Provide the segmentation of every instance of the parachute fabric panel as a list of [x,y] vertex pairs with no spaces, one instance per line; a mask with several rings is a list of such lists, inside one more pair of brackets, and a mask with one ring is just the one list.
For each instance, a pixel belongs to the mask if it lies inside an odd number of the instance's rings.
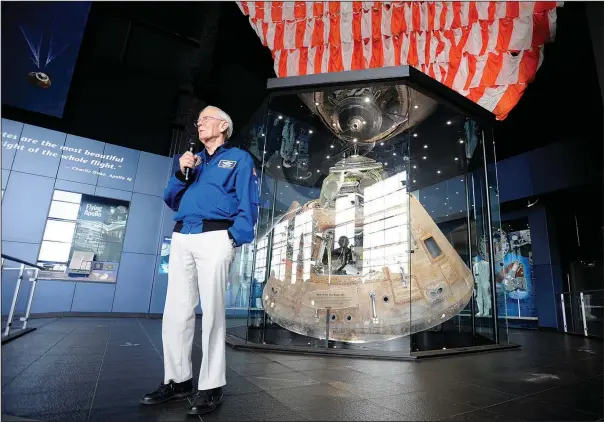
[[527,86],[534,78],[543,60],[544,45],[554,40],[558,7],[562,6],[563,2],[358,2],[300,2],[267,1],[263,2],[237,2],[262,42],[272,53],[276,75],[281,77],[405,65],[412,66],[495,114],[502,121],[518,102]]

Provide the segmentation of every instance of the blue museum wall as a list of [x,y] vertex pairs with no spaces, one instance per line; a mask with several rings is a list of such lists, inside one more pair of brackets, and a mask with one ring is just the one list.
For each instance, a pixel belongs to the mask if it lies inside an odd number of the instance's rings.
[[514,220],[524,217],[528,218],[531,236],[532,252],[532,267],[536,301],[535,305],[537,309],[538,327],[556,328],[558,324],[557,294],[562,291],[562,274],[559,263],[556,244],[552,240],[552,225],[548,224],[548,213],[545,207],[535,206],[501,214],[502,221]]
[[[36,263],[53,193],[55,189],[130,201],[130,209],[120,264],[116,283],[101,283],[41,280],[37,286],[31,313],[68,312],[111,312],[148,313],[151,304],[151,312],[162,312],[166,285],[160,281],[155,283],[157,261],[163,235],[171,231],[172,225],[170,212],[163,204],[162,195],[171,171],[172,162],[170,158],[66,134],[9,120],[2,119],[3,142],[2,147],[2,186],[4,193],[2,200],[2,253]],[[2,314],[8,314],[17,278],[17,271],[4,271],[2,275]],[[24,312],[30,285],[27,276],[22,284],[17,305],[17,312]],[[94,154],[105,155],[106,159],[95,159]],[[15,267],[8,261],[6,267]]]

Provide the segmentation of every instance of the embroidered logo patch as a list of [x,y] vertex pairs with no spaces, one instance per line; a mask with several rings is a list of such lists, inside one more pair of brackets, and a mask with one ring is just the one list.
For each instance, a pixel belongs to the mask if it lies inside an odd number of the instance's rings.
[[220,160],[220,161],[217,167],[230,169],[234,168],[237,162],[236,161],[226,160]]

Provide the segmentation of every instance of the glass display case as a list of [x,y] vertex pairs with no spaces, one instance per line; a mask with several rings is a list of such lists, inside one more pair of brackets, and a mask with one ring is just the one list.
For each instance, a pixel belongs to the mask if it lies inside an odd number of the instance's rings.
[[499,258],[506,246],[501,242],[494,143],[489,125],[492,114],[412,68],[399,67],[275,79],[268,81],[269,95],[257,117],[238,137],[256,159],[261,181],[261,201],[256,240],[234,265],[249,276],[247,322],[227,329],[229,341],[239,347],[368,354],[398,357],[478,347],[500,347],[508,345],[505,309],[497,309],[498,295],[505,294],[496,287],[495,278]]

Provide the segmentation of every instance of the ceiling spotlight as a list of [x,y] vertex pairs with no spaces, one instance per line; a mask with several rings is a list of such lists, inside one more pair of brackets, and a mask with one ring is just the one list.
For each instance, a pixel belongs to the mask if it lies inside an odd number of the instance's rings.
[[451,125],[452,123],[452,121],[448,120],[446,123],[447,125]]
[[279,114],[278,118],[281,119],[284,117],[280,115]]
[[416,183],[416,180],[414,178],[413,183]]
[[277,168],[280,169],[281,167],[282,166],[278,165]]
[[383,146],[384,144],[384,142],[380,142],[380,145]]
[[415,165],[413,165],[413,168],[416,169],[418,167]]
[[437,170],[437,174],[440,174],[442,172],[439,170]]
[[299,144],[301,142],[298,140],[297,139],[296,144]]
[[353,138],[353,142],[356,143],[357,142],[357,138]]
[[425,149],[429,148],[428,147],[428,145],[426,144],[422,147]]
[[425,156],[421,157],[425,160],[427,159],[427,156]]
[[463,138],[462,140],[461,138],[459,141],[460,144],[463,144],[464,142]]
[[319,106],[319,102],[315,102],[315,106]]
[[335,127],[336,127],[336,123],[333,123],[332,126]]
[[454,157],[456,158],[453,160],[458,161],[458,157]]
[[331,147],[333,150],[334,146],[335,145],[330,145],[330,149]]
[[295,152],[295,155],[298,155],[298,152]]
[[414,105],[414,109],[418,109],[419,107],[419,105]]
[[387,166],[388,164],[389,163],[385,162],[384,165]]
[[396,156],[396,152],[393,152],[393,156]]
[[456,194],[459,194],[459,192],[456,192]]
[[365,97],[364,101],[367,103],[371,102],[370,101],[370,98],[369,97]]
[[266,134],[262,133],[261,136],[264,137],[265,135]]
[[415,133],[414,132],[413,137],[418,137],[418,135],[419,134]]
[[313,130],[309,130],[309,134],[313,134]]
[[395,127],[397,126],[393,124],[391,127],[393,129],[397,128]]
[[330,157],[331,156],[327,155],[326,158],[329,159]]
[[317,173],[320,173],[320,170],[317,170]]

